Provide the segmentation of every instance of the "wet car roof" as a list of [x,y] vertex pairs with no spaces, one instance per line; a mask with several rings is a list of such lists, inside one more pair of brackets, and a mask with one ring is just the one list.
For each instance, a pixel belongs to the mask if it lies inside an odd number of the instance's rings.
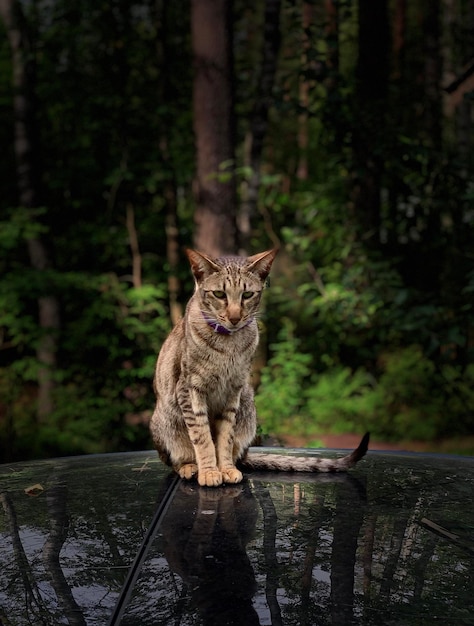
[[[258,625],[391,625],[474,624],[474,458],[372,452],[349,474],[248,474],[242,485],[206,488],[176,479],[152,452],[90,456],[0,465],[0,496],[3,509],[0,524],[0,624],[104,625],[177,625],[224,624]],[[297,451],[311,456],[321,451]]]

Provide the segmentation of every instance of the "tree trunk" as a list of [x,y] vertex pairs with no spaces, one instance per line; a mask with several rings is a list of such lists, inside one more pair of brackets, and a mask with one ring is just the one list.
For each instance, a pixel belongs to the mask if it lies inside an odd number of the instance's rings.
[[[354,624],[354,589],[356,554],[359,537],[363,521],[365,505],[365,492],[363,496],[358,485],[349,480],[343,480],[337,486],[333,533],[331,560],[331,572],[330,576],[331,582],[330,605],[331,622],[334,626]],[[349,502],[355,502],[351,515],[347,515],[347,507]]]
[[[297,137],[298,149],[298,162],[296,176],[298,180],[307,180],[308,176],[308,145],[309,141],[308,132],[308,116],[310,83],[304,75],[300,78],[299,89],[299,97],[300,105],[302,110],[298,117],[298,133]],[[302,9],[303,44],[302,65],[304,69],[309,68],[310,64],[308,53],[311,49],[311,41],[308,34],[313,20],[313,12],[314,8],[312,4],[304,1]]]
[[425,63],[424,71],[425,85],[425,105],[423,113],[423,119],[426,126],[426,132],[434,147],[441,150],[442,138],[441,118],[442,112],[442,101],[441,86],[442,76],[441,43],[440,6],[440,0],[425,0],[423,21],[424,45],[425,51],[424,55]]
[[393,52],[394,80],[400,80],[403,71],[406,42],[407,6],[407,0],[396,0],[394,12],[393,29],[392,33],[393,41],[392,50]]
[[142,285],[142,260],[135,220],[135,211],[132,203],[128,202],[126,206],[126,223],[132,260],[132,284],[135,289],[139,289]]
[[362,239],[376,241],[379,235],[381,178],[383,169],[383,144],[388,76],[389,36],[387,0],[359,0],[358,56],[356,71],[356,88],[354,109],[356,113],[353,122],[353,147],[355,179],[352,198],[356,221],[360,230],[359,235]]
[[17,576],[21,578],[23,586],[23,594],[25,602],[28,606],[33,608],[34,613],[45,615],[47,612],[42,596],[37,584],[34,573],[30,564],[21,540],[20,527],[12,499],[9,493],[6,491],[0,494],[0,502],[4,511],[6,523],[11,536],[13,556],[17,567],[18,572]]
[[339,44],[339,4],[337,0],[325,0],[325,7],[327,23],[325,29],[325,38],[327,47],[326,60],[328,76],[325,83],[329,99],[337,93],[339,78],[339,59],[340,55]]
[[[0,0],[0,13],[6,28],[11,49],[13,74],[15,139],[14,148],[16,161],[18,196],[20,206],[27,208],[39,207],[38,194],[39,183],[38,164],[38,138],[35,120],[35,67],[34,52],[20,3],[16,0]],[[53,395],[54,381],[53,374],[56,363],[57,342],[56,333],[59,327],[59,305],[55,296],[45,294],[38,297],[39,323],[41,334],[37,348],[37,357],[39,362],[37,415],[40,422],[48,416],[53,408]],[[29,256],[33,268],[39,272],[46,270],[50,265],[46,245],[37,235],[27,241]]]
[[81,610],[74,597],[70,586],[63,572],[60,561],[60,555],[68,535],[69,518],[67,510],[67,485],[57,480],[50,485],[45,493],[50,521],[50,531],[43,546],[42,559],[45,571],[55,592],[60,609],[70,626],[85,626],[86,623]]
[[251,172],[239,216],[239,226],[241,238],[241,253],[246,253],[249,247],[251,232],[251,225],[252,219],[256,212],[260,185],[260,173],[264,141],[268,125],[268,115],[272,99],[272,93],[281,39],[279,26],[280,18],[281,0],[266,0],[264,19],[264,32],[262,56],[262,60],[258,83],[256,98],[250,125],[250,141],[248,163]]
[[196,200],[194,241],[196,248],[213,256],[237,252],[236,195],[234,147],[233,70],[231,20],[233,4],[232,0],[191,0],[191,23],[194,64],[193,101],[194,125],[197,159],[197,168],[195,186],[195,196]]
[[166,255],[168,266],[168,291],[170,316],[173,326],[182,318],[183,312],[179,297],[181,286],[179,275],[180,252],[177,189],[177,185],[174,166],[170,152],[170,129],[173,122],[171,111],[174,104],[173,99],[173,87],[169,69],[173,67],[172,58],[174,52],[170,49],[169,34],[173,17],[170,13],[170,5],[168,0],[163,0],[155,5],[158,11],[157,26],[158,35],[157,42],[157,51],[163,70],[160,99],[168,105],[163,120],[163,125],[159,141],[161,156],[163,160],[163,171],[167,173],[163,184],[163,195],[165,206]]
[[254,491],[263,512],[264,526],[263,548],[265,564],[267,572],[266,576],[265,595],[269,609],[271,618],[271,624],[274,626],[283,626],[283,621],[277,592],[279,587],[279,572],[276,543],[278,518],[273,500],[268,490],[260,483],[256,483]]
[[170,315],[173,326],[181,319],[183,314],[182,307],[179,301],[179,296],[181,285],[178,274],[178,269],[180,260],[179,255],[179,235],[177,213],[177,205],[175,189],[174,185],[169,182],[165,184],[164,194],[166,202],[166,224],[167,258],[169,269],[168,280],[168,284]]

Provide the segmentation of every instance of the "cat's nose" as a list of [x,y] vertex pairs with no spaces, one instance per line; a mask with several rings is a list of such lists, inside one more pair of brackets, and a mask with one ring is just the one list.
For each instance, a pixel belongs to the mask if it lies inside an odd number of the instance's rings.
[[226,311],[227,315],[227,318],[232,325],[235,326],[240,322],[241,318],[241,311],[240,306],[235,303],[231,302],[228,306]]

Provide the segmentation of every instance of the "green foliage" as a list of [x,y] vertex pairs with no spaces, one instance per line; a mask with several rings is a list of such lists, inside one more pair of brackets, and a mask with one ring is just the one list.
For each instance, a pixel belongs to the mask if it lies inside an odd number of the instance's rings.
[[347,367],[339,366],[313,377],[312,382],[303,392],[306,402],[306,411],[311,418],[309,430],[314,432],[315,423],[320,430],[336,432],[347,432],[347,429],[362,428],[364,424],[360,424],[367,412],[370,394],[372,394],[375,383],[374,379],[364,370],[357,370],[353,372]]
[[[120,422],[125,418],[135,421],[152,406],[154,401],[151,386],[154,364],[160,346],[170,328],[165,301],[166,291],[162,286],[146,285],[135,288],[121,281],[113,274],[99,277],[83,296],[90,299],[89,306],[78,318],[72,317],[70,324],[75,334],[66,340],[65,346],[76,355],[75,362],[66,370],[68,385],[63,384],[58,388],[57,408],[53,416],[58,426],[70,427],[78,418],[77,407],[84,406],[84,411],[93,418],[94,424],[90,426],[98,432],[93,439],[95,446],[112,446],[115,450],[138,439],[137,444],[142,446],[147,434]],[[81,441],[89,449],[87,425],[72,427],[77,441]],[[96,372],[94,376],[86,375],[83,369],[85,363]]]
[[[474,347],[473,340],[474,247],[472,130],[459,108],[448,119],[437,107],[446,96],[419,79],[428,67],[442,67],[442,54],[449,53],[449,67],[462,71],[469,42],[464,35],[454,37],[441,19],[443,44],[427,47],[422,24],[429,3],[414,3],[406,14],[406,47],[403,58],[392,58],[385,95],[374,89],[374,102],[355,102],[358,78],[358,5],[353,2],[338,3],[337,31],[331,32],[324,3],[313,3],[311,25],[303,32],[302,2],[282,4],[281,25],[282,44],[265,141],[257,214],[252,216],[251,250],[258,251],[271,243],[281,248],[267,295],[266,324],[269,357],[255,401],[266,433],[292,429],[312,437],[323,430],[369,430],[385,438],[429,438],[473,432]],[[40,139],[38,147],[40,207],[19,207],[15,179],[12,62],[7,36],[0,39],[0,136],[4,157],[1,161],[0,240],[0,450],[21,457],[145,446],[148,442],[143,424],[153,404],[151,382],[155,356],[168,330],[166,237],[171,196],[176,197],[178,229],[182,244],[192,240],[194,149],[191,109],[190,13],[173,2],[100,3],[84,0],[79,9],[64,0],[40,1],[24,6],[36,62],[35,115]],[[254,116],[265,15],[262,7],[242,0],[234,4],[234,33],[237,149],[235,163],[222,163],[215,176],[225,181],[232,167],[243,184],[252,177],[247,158],[249,121]],[[38,298],[45,295],[57,298],[61,325],[53,334],[58,347],[54,367],[54,411],[46,425],[38,423],[35,408],[39,367],[36,351],[46,331],[39,322]],[[48,268],[33,270],[27,243],[41,237],[50,255]],[[133,228],[139,243],[142,275],[141,286],[133,286],[130,240]],[[360,202],[360,186],[372,185],[377,204]],[[376,135],[364,162],[360,142],[373,131]],[[455,30],[467,16],[465,4],[453,18]],[[189,274],[184,258],[178,273],[185,283]]]
[[[296,354],[296,359],[290,354],[297,343],[286,340],[274,347],[276,357],[272,357],[263,372],[261,386],[256,397],[257,408],[267,430],[272,433],[298,434],[308,437],[326,432],[336,433],[370,431],[375,437],[387,440],[420,440],[431,441],[439,438],[452,436],[453,432],[470,434],[472,429],[471,414],[474,398],[473,392],[474,370],[471,364],[463,373],[459,367],[447,364],[438,372],[432,360],[424,356],[419,346],[413,345],[381,356],[380,371],[377,378],[363,368],[353,371],[347,367],[333,367],[320,374],[308,374],[308,355]],[[285,367],[271,367],[273,362],[282,360],[284,354]],[[297,366],[303,356],[304,368]]]
[[[4,440],[0,442],[8,458],[80,453],[145,446],[147,441],[147,430],[141,425],[154,400],[151,387],[155,357],[170,327],[166,304],[167,292],[165,286],[146,283],[136,288],[113,272],[103,273],[48,270],[40,272],[26,268],[12,268],[0,281],[0,327],[2,331],[2,361],[5,365],[0,371],[0,385],[10,392],[3,394],[7,408],[4,420]],[[58,348],[57,363],[53,373],[55,388],[53,397],[54,409],[46,425],[36,421],[36,399],[33,390],[38,377],[39,365],[35,350],[42,335],[36,319],[36,299],[45,292],[56,296],[61,304],[61,328],[54,331]],[[12,249],[19,252],[25,228],[16,228],[24,220],[15,214],[12,229]],[[15,358],[9,363],[10,353]]]
[[17,208],[8,210],[8,219],[0,220],[0,250],[7,252],[15,249],[22,240],[30,239],[47,232],[47,228],[38,220],[47,213],[46,207],[31,208],[15,207]]
[[371,421],[377,425],[378,432],[392,438],[396,436],[411,439],[432,439],[442,434],[444,425],[441,421],[441,412],[442,400],[436,387],[435,364],[425,356],[419,346],[410,346],[394,353],[381,356],[382,366],[382,373],[380,377]]
[[[2,197],[0,206],[0,387],[12,388],[0,410],[0,431],[9,433],[0,443],[0,457],[11,458],[103,451],[149,445],[145,421],[153,405],[152,380],[155,357],[169,328],[165,224],[168,208],[165,192],[173,185],[177,194],[183,240],[189,238],[191,219],[189,190],[194,169],[191,112],[188,104],[191,91],[191,69],[186,52],[189,45],[189,15],[173,4],[147,2],[100,4],[86,0],[79,9],[61,0],[23,7],[33,45],[31,60],[35,60],[34,113],[40,140],[36,146],[41,207],[31,208],[18,207],[14,151],[12,59],[7,36],[0,42],[0,125],[5,158],[1,162]],[[52,369],[54,410],[45,423],[38,423],[36,410],[39,363],[36,351],[47,331],[40,326],[38,298],[46,295],[57,300],[61,325],[51,333],[57,347]],[[41,238],[49,255],[48,267],[33,270],[27,244],[30,238]],[[134,228],[140,251],[141,286],[132,286],[130,239]],[[133,225],[127,220],[132,211]]]
[[288,319],[284,319],[278,338],[278,342],[270,346],[273,353],[267,364],[261,372],[260,392],[256,395],[256,404],[258,416],[265,434],[273,434],[278,431],[279,424],[298,415],[302,408],[303,397],[300,393],[305,380],[310,374],[311,356],[298,351],[299,342],[294,335],[294,324]]
[[[472,271],[468,260],[458,266],[453,278],[459,286],[455,291],[451,282],[433,284],[432,275],[435,270],[428,262],[421,270],[415,263],[412,274],[405,266],[412,253],[412,244],[399,243],[397,256],[384,256],[383,245],[374,250],[355,237],[353,216],[336,208],[344,202],[345,169],[332,163],[326,181],[295,190],[291,196],[277,190],[268,195],[275,222],[291,210],[295,218],[292,225],[282,223],[280,229],[285,244],[281,275],[268,294],[270,328],[279,328],[278,313],[296,321],[291,346],[287,339],[281,346],[276,342],[271,347],[270,360],[283,350],[287,360],[310,357],[311,372],[299,377],[276,375],[266,371],[265,380],[271,391],[265,401],[263,383],[256,396],[261,411],[266,416],[273,393],[285,394],[287,388],[300,402],[292,417],[286,411],[280,421],[275,415],[272,421],[273,434],[296,431],[308,437],[326,431],[340,432],[370,430],[377,436],[387,439],[416,439],[431,440],[451,434],[452,430],[469,434],[473,426],[473,399],[469,391],[473,353],[471,340],[473,303],[471,295]],[[408,217],[404,227],[399,221],[399,233],[410,226]],[[292,372],[292,363],[286,362],[286,371]],[[424,284],[420,284],[419,275],[427,276]]]

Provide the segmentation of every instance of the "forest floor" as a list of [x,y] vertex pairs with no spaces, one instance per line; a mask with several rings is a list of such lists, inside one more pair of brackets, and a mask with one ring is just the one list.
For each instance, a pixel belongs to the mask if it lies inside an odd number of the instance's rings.
[[[474,455],[474,437],[468,437],[447,439],[432,442],[420,441],[385,442],[375,438],[371,439],[369,446],[369,450],[380,450],[422,452],[430,452],[450,454]],[[313,447],[317,446],[334,449],[353,449],[357,447],[360,441],[362,434],[320,434],[316,436],[308,437],[287,434],[278,436],[286,447]]]

